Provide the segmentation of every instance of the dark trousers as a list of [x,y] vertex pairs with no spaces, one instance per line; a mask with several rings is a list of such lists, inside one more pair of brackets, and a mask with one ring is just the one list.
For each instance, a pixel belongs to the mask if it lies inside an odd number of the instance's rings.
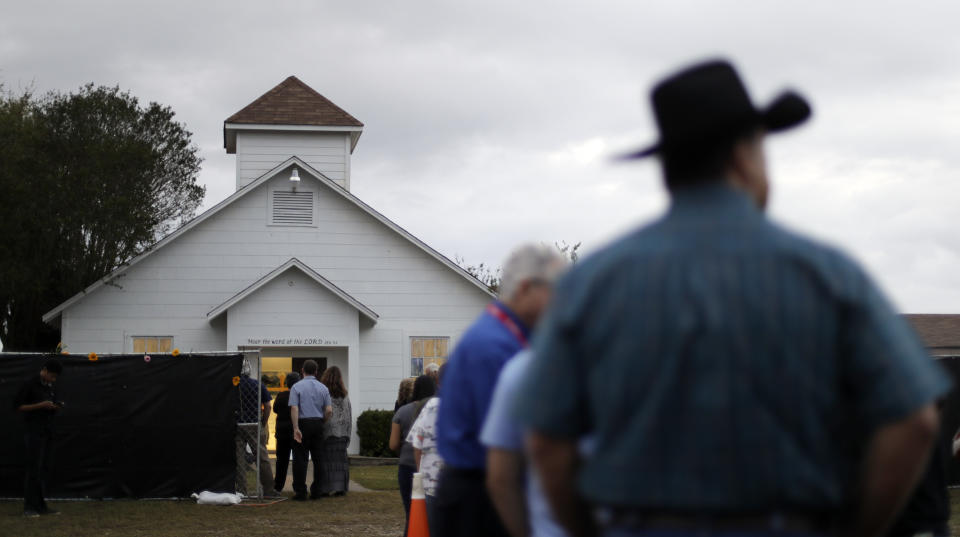
[[294,441],[292,445],[294,457],[293,464],[293,486],[295,493],[299,496],[306,495],[306,474],[308,463],[308,456],[313,460],[313,479],[310,490],[313,497],[319,497],[321,480],[320,475],[320,469],[322,462],[323,440],[323,420],[319,418],[301,418],[298,425],[302,435],[302,441],[298,443]]
[[287,423],[277,424],[275,433],[276,445],[276,466],[274,486],[275,490],[282,491],[285,485],[292,447],[293,441],[292,425]]
[[258,434],[257,424],[238,424],[235,442],[235,454],[237,463],[236,491],[253,496],[257,491],[247,491],[247,478],[246,473],[249,465],[246,458],[247,448],[256,457],[259,452],[257,461],[258,475],[260,486],[264,495],[272,495],[271,487],[274,483],[273,473],[270,464],[267,446],[267,439],[266,424],[262,425]]
[[436,536],[432,532],[430,537],[509,537],[488,495],[485,483],[485,474],[484,470],[460,469],[448,466],[441,472],[436,493]]
[[439,535],[436,525],[437,517],[438,517],[436,504],[437,500],[435,496],[425,495],[425,503],[427,512],[428,526],[430,535],[435,536]]
[[401,498],[405,512],[405,518],[404,535],[406,535],[409,524],[409,516],[412,491],[412,482],[413,474],[417,471],[414,467],[402,464],[398,465],[398,481]]
[[40,513],[46,512],[48,508],[44,498],[47,491],[47,479],[52,461],[52,431],[48,428],[40,428],[33,430],[28,430],[25,434],[25,463],[24,510]]

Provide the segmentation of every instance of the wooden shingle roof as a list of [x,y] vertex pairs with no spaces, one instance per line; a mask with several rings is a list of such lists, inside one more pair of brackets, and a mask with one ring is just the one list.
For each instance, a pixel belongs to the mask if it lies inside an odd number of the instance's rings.
[[291,125],[350,127],[363,127],[361,122],[294,76],[288,78],[228,118],[225,123],[232,124]]
[[908,314],[904,316],[912,325],[928,349],[935,354],[940,351],[952,353],[960,351],[960,314]]

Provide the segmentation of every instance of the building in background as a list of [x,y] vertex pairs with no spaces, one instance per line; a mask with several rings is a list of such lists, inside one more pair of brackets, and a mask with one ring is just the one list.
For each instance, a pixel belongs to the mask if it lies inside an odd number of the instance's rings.
[[[368,408],[393,408],[400,378],[420,374],[427,363],[443,361],[464,330],[492,298],[486,287],[464,270],[350,193],[352,155],[364,125],[292,75],[224,122],[224,147],[236,157],[236,192],[163,239],[142,254],[44,315],[44,322],[60,325],[62,340],[72,352],[123,353],[260,349],[263,371],[277,390],[286,371],[298,370],[305,359],[317,359],[321,368],[338,365],[344,374],[356,415]],[[358,449],[355,437],[350,450]]]
[[903,316],[910,322],[921,338],[931,355],[935,357],[954,356],[960,356],[960,314],[908,314]]

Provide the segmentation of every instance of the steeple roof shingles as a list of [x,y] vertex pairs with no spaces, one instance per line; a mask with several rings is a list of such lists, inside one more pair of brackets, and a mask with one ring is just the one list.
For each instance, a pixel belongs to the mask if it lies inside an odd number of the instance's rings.
[[282,82],[245,107],[228,118],[224,123],[231,124],[303,125],[316,126],[363,127],[363,123],[358,120],[294,76],[290,76]]

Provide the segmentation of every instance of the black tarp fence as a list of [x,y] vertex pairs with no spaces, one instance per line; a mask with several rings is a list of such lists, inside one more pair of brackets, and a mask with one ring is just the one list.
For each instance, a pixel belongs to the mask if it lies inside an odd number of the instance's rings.
[[210,353],[150,354],[112,355],[97,356],[0,353],[0,428],[4,441],[0,442],[0,498],[22,497],[24,445],[22,417],[13,409],[13,400],[21,384],[38,374],[46,358],[57,357],[65,367],[55,387],[56,398],[66,403],[54,420],[53,465],[48,486],[48,498],[158,498],[185,497],[202,490],[233,492],[236,472],[234,439],[239,398],[237,386],[244,353]]

